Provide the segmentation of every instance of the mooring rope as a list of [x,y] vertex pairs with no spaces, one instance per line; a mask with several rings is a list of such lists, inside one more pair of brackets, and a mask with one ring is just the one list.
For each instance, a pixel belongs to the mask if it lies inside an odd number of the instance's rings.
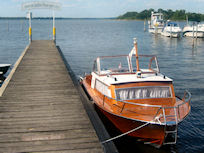
[[151,121],[146,123],[138,127],[124,133],[115,137],[108,139],[100,143],[102,143],[103,144],[111,141],[126,135],[135,131],[149,124],[151,124],[149,123],[155,120],[153,120]]

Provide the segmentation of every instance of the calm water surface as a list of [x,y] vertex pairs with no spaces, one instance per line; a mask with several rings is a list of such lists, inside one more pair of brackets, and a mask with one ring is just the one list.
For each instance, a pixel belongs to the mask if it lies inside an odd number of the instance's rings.
[[[86,72],[91,72],[93,61],[97,56],[108,55],[128,54],[133,46],[133,39],[131,38],[137,37],[138,41],[139,54],[155,54],[158,58],[161,72],[173,79],[175,88],[177,93],[182,94],[186,88],[188,90],[192,93],[192,109],[190,114],[179,126],[178,141],[176,145],[162,148],[158,150],[148,145],[144,145],[129,139],[123,138],[116,141],[116,144],[122,153],[141,152],[156,152],[160,153],[167,152],[176,152],[181,153],[185,152],[192,153],[204,152],[204,80],[204,39],[198,39],[195,43],[195,47],[192,47],[192,39],[190,38],[177,39],[173,38],[172,39],[158,35],[159,36],[152,35],[147,32],[144,32],[143,21],[122,21],[100,20],[56,20],[57,34],[57,44],[60,46],[73,70],[77,76],[83,75]],[[0,20],[0,63],[10,63],[14,64],[28,43],[28,37],[27,33],[28,27],[28,20]],[[52,20],[33,20],[33,39],[52,39]],[[183,26],[184,22],[179,24]]]

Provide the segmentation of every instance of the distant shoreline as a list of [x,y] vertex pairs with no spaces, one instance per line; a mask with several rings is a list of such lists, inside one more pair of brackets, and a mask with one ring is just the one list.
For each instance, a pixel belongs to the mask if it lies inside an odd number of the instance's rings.
[[[56,17],[55,20],[107,20],[122,21],[147,21],[151,19],[120,19],[116,17],[108,18],[72,18],[60,17]],[[24,17],[0,17],[0,20],[28,20],[28,18]],[[32,18],[32,20],[51,20],[54,18],[50,17],[36,17]],[[170,20],[173,21],[177,22],[177,21],[181,22],[185,22],[187,20]],[[203,22],[202,20],[201,22]]]
[[180,10],[176,10],[174,11],[170,9],[164,10],[160,8],[161,9],[156,10],[152,9],[146,9],[140,12],[132,11],[134,12],[127,12],[124,14],[117,17],[117,19],[126,20],[138,20],[136,19],[143,20],[150,20],[152,12],[159,12],[163,14],[163,18],[166,20],[179,21],[184,21],[188,18],[189,21],[204,21],[204,14],[199,13],[195,13],[187,12],[186,11],[182,9]]
[[[117,17],[103,18],[74,18],[60,17],[55,17],[55,19],[60,20],[117,20]],[[27,20],[29,18],[23,17],[0,17],[0,21],[2,19],[12,19],[16,20],[21,19]],[[33,20],[38,19],[43,19],[50,20],[54,17],[34,17],[31,19],[35,19]]]

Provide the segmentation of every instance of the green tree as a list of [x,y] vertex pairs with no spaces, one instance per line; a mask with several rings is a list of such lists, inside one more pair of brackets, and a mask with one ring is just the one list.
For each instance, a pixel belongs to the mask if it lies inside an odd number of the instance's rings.
[[[166,10],[164,10],[160,8],[160,9],[157,10],[157,12],[163,13],[165,21],[166,20],[186,20],[186,16],[188,16],[189,20],[194,21],[204,21],[204,14],[192,13],[186,13],[186,11],[184,10],[178,10],[174,11],[170,9]],[[128,12],[123,15],[119,16],[118,19],[132,19],[130,20],[135,19],[150,19],[152,10],[154,12],[156,11],[152,8],[148,10],[144,10],[138,13],[139,12]]]

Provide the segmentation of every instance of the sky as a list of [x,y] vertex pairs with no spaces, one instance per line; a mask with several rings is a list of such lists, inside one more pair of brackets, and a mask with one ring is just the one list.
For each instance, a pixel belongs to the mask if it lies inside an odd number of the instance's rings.
[[[61,5],[62,7],[60,11],[56,11],[55,15],[59,17],[82,18],[97,18],[112,17],[116,17],[125,13],[129,11],[135,11],[139,12],[145,9],[147,9],[152,8],[157,10],[159,8],[166,9],[170,9],[174,10],[179,9],[184,9],[188,12],[203,13],[204,15],[204,0],[51,0],[54,1],[58,1]],[[0,16],[3,17],[22,17],[26,16],[26,12],[21,10],[21,5],[23,2],[27,2],[32,1],[30,0],[0,0]],[[50,10],[33,10],[33,16],[36,17],[42,16],[43,17],[52,16],[52,11]],[[31,0],[33,1],[38,1],[40,0]]]

